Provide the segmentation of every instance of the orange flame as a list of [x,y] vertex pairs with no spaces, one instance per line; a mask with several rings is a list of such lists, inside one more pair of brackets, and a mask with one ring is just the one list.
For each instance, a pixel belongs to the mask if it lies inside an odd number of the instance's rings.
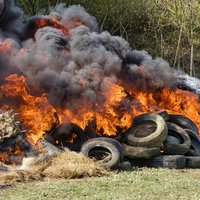
[[11,155],[17,156],[15,155],[20,156],[22,157],[20,158],[22,158],[24,154],[20,147],[18,146],[14,147],[16,148],[8,148],[6,152],[0,154],[0,161],[6,163],[10,164],[11,163],[13,164],[11,165],[19,165],[20,161],[18,156],[18,159],[16,160],[11,159],[13,160],[11,161],[10,158]]
[[61,30],[64,34],[64,35],[68,35],[68,29],[62,25],[59,21],[60,20],[58,20],[54,18],[38,18],[35,20],[36,26],[37,24],[38,29],[48,26],[50,26],[57,29]]
[[7,40],[0,42],[0,50],[1,54],[5,54],[9,53],[10,49],[11,51],[12,46],[11,41]]
[[49,104],[45,94],[39,97],[32,96],[25,82],[25,77],[21,76],[14,75],[10,75],[10,76],[6,78],[6,83],[0,87],[0,89],[2,92],[3,97],[10,100],[8,105],[3,105],[3,109],[8,109],[10,105],[12,105],[14,110],[19,113],[19,120],[23,121],[23,122],[25,126],[28,131],[27,136],[28,141],[33,144],[35,144],[36,143],[38,139],[42,138],[42,134],[43,135],[45,130],[49,130],[51,128],[52,124],[55,120],[54,112],[55,113],[56,112],[54,108]]
[[95,108],[86,102],[78,105],[76,111],[70,108],[66,109],[54,108],[48,101],[45,93],[39,97],[34,96],[30,94],[30,91],[26,84],[25,79],[23,76],[12,75],[6,78],[6,83],[0,87],[4,98],[9,99],[9,105],[4,104],[1,108],[8,109],[11,104],[14,107],[15,111],[19,113],[19,120],[23,121],[24,124],[28,131],[27,137],[30,143],[35,144],[43,135],[45,130],[49,130],[55,121],[55,112],[57,112],[61,123],[67,121],[75,123],[84,129],[90,120],[91,121],[95,116],[96,120],[96,131],[101,134],[112,135],[116,135],[116,127],[119,127],[125,130],[130,126],[134,117],[142,113],[159,111],[164,109],[170,113],[182,114],[190,118],[200,127],[200,119],[199,115],[200,109],[200,105],[198,101],[198,95],[194,94],[191,92],[179,90],[171,90],[166,88],[156,92],[144,92],[128,91],[131,99],[129,102],[129,108],[121,106],[121,104],[127,95],[123,87],[112,83],[107,82],[107,90],[101,94],[105,97],[105,101],[103,105],[95,105]]
[[[57,113],[59,118],[60,123],[66,122],[66,121],[74,123],[84,129],[91,120],[96,119],[96,132],[101,135],[117,135],[117,127],[120,127],[124,131],[130,127],[134,117],[140,114],[150,112],[155,112],[165,110],[170,113],[184,115],[190,118],[200,127],[200,107],[198,95],[188,91],[178,90],[173,90],[165,88],[155,92],[140,92],[131,90],[127,91],[121,86],[107,81],[106,86],[106,90],[101,94],[105,100],[102,105],[93,105],[83,100],[81,105],[77,105],[75,110],[71,108],[64,109],[53,107],[48,100],[46,94],[42,94],[41,96],[35,96],[31,94],[31,92],[26,83],[26,78],[23,76],[18,76],[14,74],[6,78],[5,84],[0,87],[1,94],[0,99],[1,104],[0,108],[7,110],[12,106],[15,112],[19,113],[18,117],[20,121],[22,121],[27,130],[26,137],[31,144],[35,145],[39,139],[43,138],[44,130],[50,130],[56,120],[55,113]],[[14,151],[10,151],[0,155],[0,160],[4,161],[8,160],[8,155]]]
[[34,145],[43,135],[45,130],[49,130],[56,119],[55,116],[55,112],[57,112],[61,123],[64,122],[69,121],[78,125],[84,129],[91,120],[95,117],[96,121],[96,132],[107,135],[115,135],[117,131],[116,127],[119,127],[125,130],[130,127],[133,118],[140,114],[148,112],[153,112],[161,110],[165,110],[171,113],[182,114],[190,118],[200,127],[200,119],[199,115],[200,109],[200,105],[198,101],[198,95],[194,94],[191,92],[179,90],[171,90],[166,88],[156,92],[144,92],[128,91],[131,99],[128,103],[124,103],[129,105],[127,109],[126,106],[121,106],[121,104],[127,95],[123,87],[109,82],[107,84],[107,90],[101,94],[105,97],[105,101],[103,105],[95,105],[95,108],[87,102],[77,105],[76,111],[70,108],[66,109],[54,108],[48,101],[45,93],[39,97],[34,96],[30,94],[30,91],[26,84],[25,79],[23,76],[12,75],[6,78],[6,84],[2,85],[0,89],[2,91],[3,97],[9,99],[9,105],[4,104],[1,108],[8,109],[11,104],[14,107],[15,111],[19,113],[19,120],[23,121],[24,124],[28,131],[27,136],[28,140]]
[[[13,74],[6,78],[5,83],[0,86],[0,109],[7,110],[11,108],[17,113],[19,113],[18,118],[24,125],[27,131],[25,135],[27,139],[33,146],[36,145],[38,151],[42,151],[42,147],[40,141],[46,131],[51,130],[52,126],[56,123],[57,118],[54,113],[57,113],[60,123],[67,122],[71,122],[78,125],[83,129],[95,118],[95,130],[98,134],[111,136],[117,134],[118,126],[121,130],[126,131],[131,126],[133,118],[140,114],[160,111],[165,110],[169,113],[185,115],[194,121],[200,129],[200,109],[199,96],[191,92],[177,89],[176,91],[168,88],[164,88],[153,92],[141,92],[125,88],[118,84],[112,82],[108,80],[104,82],[105,86],[104,91],[100,94],[104,100],[102,104],[93,103],[89,104],[87,100],[81,99],[81,104],[76,105],[76,108],[72,107],[58,108],[50,104],[45,93],[38,96],[33,95],[32,92],[26,83],[26,77]],[[37,18],[34,22],[35,28],[38,29],[48,26],[61,30],[65,36],[68,36],[69,32],[68,28],[74,28],[83,24],[85,24],[85,22],[78,18],[73,18],[71,24],[65,24],[54,18]],[[19,155],[23,155],[23,151],[17,145],[14,149],[10,148],[4,153],[0,153],[0,161],[9,162],[9,156],[12,154]],[[5,55],[10,54],[12,49],[12,42],[8,40],[0,41],[0,54]],[[14,55],[26,56],[26,49],[20,49],[22,50],[16,51]],[[138,67],[138,74],[144,75],[145,71],[143,65]],[[86,84],[84,80],[80,80],[79,83],[82,87]],[[99,81],[99,76],[94,73],[91,75]],[[73,135],[72,139],[67,142],[73,142],[76,136]],[[43,53],[43,62],[46,62],[47,56],[46,58]]]

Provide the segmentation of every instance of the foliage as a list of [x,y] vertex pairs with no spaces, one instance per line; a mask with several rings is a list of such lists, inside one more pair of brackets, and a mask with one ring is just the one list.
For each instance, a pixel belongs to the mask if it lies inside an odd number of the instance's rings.
[[197,0],[92,0],[94,1],[86,0],[26,0],[28,1],[21,0],[17,0],[17,2],[24,10],[30,16],[40,12],[48,13],[51,7],[61,3],[66,3],[66,5],[79,4],[83,6],[90,14],[96,17],[101,30],[107,30],[113,34],[122,36],[129,41],[130,45],[133,49],[144,50],[148,51],[151,55],[164,58],[170,63],[172,67],[180,69],[192,75],[200,75],[200,69],[198,69],[200,62],[200,56],[198,52],[200,48],[200,31],[199,33],[200,25],[200,2]]

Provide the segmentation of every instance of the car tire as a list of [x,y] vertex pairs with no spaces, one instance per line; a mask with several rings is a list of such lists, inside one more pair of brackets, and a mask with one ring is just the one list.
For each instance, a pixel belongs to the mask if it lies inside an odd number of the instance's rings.
[[149,158],[160,155],[160,148],[158,147],[151,148],[141,147],[136,147],[130,146],[126,144],[122,144],[123,149],[122,151],[123,157],[134,158]]
[[182,169],[186,167],[186,160],[185,156],[181,155],[162,155],[164,156],[159,156],[155,157],[148,161],[148,167],[164,168],[177,169]]
[[[51,135],[51,140],[54,139],[54,143],[53,144],[57,146],[63,146],[69,148],[70,150],[80,152],[81,147],[83,143],[87,140],[85,133],[79,126],[72,123],[64,123],[57,127]],[[73,139],[73,135],[77,136]],[[72,140],[74,141],[69,141]]]
[[192,120],[185,116],[181,115],[176,115],[170,114],[169,117],[168,123],[169,122],[173,123],[183,128],[184,129],[189,129],[193,131],[196,135],[199,135],[199,131],[197,126],[196,125]]
[[169,122],[167,122],[168,132],[168,137],[171,136],[175,137],[176,138],[181,142],[179,143],[172,142],[167,139],[165,141],[163,144],[163,146],[164,154],[171,155],[183,155],[189,151],[191,145],[191,141],[189,136],[186,131],[177,125]]
[[81,152],[84,156],[95,159],[105,166],[107,168],[114,169],[118,168],[119,165],[122,159],[122,146],[119,142],[115,140],[110,138],[100,137],[101,138],[97,138],[91,139],[87,141],[82,145]]
[[200,156],[200,140],[199,136],[196,135],[192,130],[186,129],[185,130],[189,136],[191,140],[191,144],[190,149],[186,154],[188,156]]
[[[136,117],[133,122],[133,125],[125,132],[126,136],[125,143],[131,146],[140,147],[160,147],[166,138],[167,136],[168,131],[167,130],[167,126],[163,118],[160,116],[156,114],[143,114]],[[148,131],[148,135],[143,134]]]

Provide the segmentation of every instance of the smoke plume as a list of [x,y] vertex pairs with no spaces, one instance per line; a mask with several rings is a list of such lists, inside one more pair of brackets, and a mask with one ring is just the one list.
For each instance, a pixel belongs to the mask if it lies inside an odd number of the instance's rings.
[[93,103],[100,103],[104,101],[104,97],[102,95],[106,89],[108,82],[121,85],[128,89],[130,87],[140,91],[155,90],[165,87],[172,87],[175,82],[175,74],[167,62],[160,58],[153,59],[147,52],[132,50],[129,46],[128,42],[121,37],[111,35],[107,31],[100,32],[97,25],[95,18],[91,16],[80,5],[65,7],[63,4],[53,8],[49,15],[39,15],[31,17],[26,23],[16,26],[22,12],[15,6],[11,0],[6,1],[0,1],[0,20],[1,36],[0,49],[5,45],[10,45],[7,49],[5,53],[1,53],[0,60],[0,72],[4,77],[13,72],[24,75],[31,90],[36,95],[46,93],[51,103],[57,106],[64,106],[68,103],[85,99]]

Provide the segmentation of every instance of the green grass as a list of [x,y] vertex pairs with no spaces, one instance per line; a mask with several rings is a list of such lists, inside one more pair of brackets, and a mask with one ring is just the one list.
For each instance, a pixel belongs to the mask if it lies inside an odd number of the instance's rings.
[[131,200],[135,199],[138,200],[142,199],[145,200],[150,199],[154,200],[159,199],[172,200],[176,199],[181,200],[196,200],[200,199],[200,170],[180,170],[158,169],[144,169],[139,171],[125,172],[120,173],[109,176],[110,177],[76,179],[72,180],[48,180],[45,182],[36,182],[20,184],[0,191],[0,200],[71,200]]

